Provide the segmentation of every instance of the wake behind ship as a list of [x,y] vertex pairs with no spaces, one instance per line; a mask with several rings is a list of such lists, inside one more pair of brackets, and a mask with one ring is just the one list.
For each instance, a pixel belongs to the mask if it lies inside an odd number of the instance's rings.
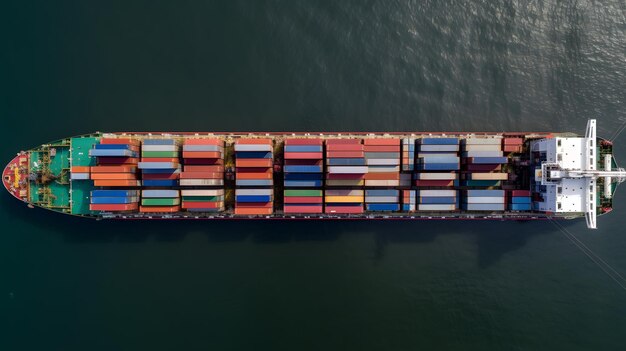
[[615,187],[626,179],[626,172],[616,164],[611,141],[596,137],[596,120],[589,120],[584,136],[568,133],[311,133],[96,133],[62,139],[19,153],[3,170],[3,184],[11,194],[32,207],[36,206],[62,213],[100,219],[223,219],[248,218],[271,219],[470,219],[519,220],[585,217],[588,228],[597,228],[596,217],[611,211]]

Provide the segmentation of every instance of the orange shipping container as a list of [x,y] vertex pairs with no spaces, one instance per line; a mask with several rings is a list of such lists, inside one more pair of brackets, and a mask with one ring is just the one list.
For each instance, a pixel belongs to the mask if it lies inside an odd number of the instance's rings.
[[254,138],[240,138],[235,141],[236,144],[266,144],[271,145],[272,143],[272,139]]
[[364,145],[394,145],[399,146],[400,144],[400,139],[392,138],[365,138],[364,141]]
[[272,159],[237,159],[236,162],[236,167],[271,167],[272,165]]
[[235,214],[238,215],[267,215],[272,214],[273,210],[272,208],[236,208],[235,210]]
[[222,146],[224,143],[224,141],[220,139],[204,139],[199,138],[195,139],[185,139],[184,142],[185,145],[215,145]]
[[135,172],[137,168],[134,166],[126,166],[123,165],[119,166],[92,166],[91,168],[91,172],[94,173],[131,173]]
[[185,165],[184,167],[184,171],[187,172],[223,172],[225,167],[221,166],[214,166],[194,165]]
[[179,212],[180,210],[180,206],[140,206],[139,211],[143,213],[157,212],[158,213],[166,213]]
[[90,167],[88,166],[72,166],[71,168],[71,172],[74,173],[89,173],[90,171]]
[[183,151],[183,158],[221,158],[223,153],[219,152],[213,152],[193,151]]
[[92,173],[91,176],[90,176],[92,180],[125,180],[137,179],[136,175],[133,173]]
[[126,138],[101,138],[100,143],[103,144],[128,144],[136,146],[140,145],[140,141],[138,139]]

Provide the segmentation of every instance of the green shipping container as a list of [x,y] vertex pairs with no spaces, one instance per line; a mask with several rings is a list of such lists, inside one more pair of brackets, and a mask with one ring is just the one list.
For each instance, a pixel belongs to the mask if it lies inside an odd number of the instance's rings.
[[301,197],[305,196],[316,197],[320,197],[324,194],[322,190],[285,190],[284,192],[284,196],[290,196]]
[[178,198],[148,198],[146,199],[142,199],[142,205],[147,206],[170,206],[179,205],[180,203],[180,199]]
[[142,151],[141,155],[142,157],[153,158],[175,158],[179,157],[179,152],[177,151]]

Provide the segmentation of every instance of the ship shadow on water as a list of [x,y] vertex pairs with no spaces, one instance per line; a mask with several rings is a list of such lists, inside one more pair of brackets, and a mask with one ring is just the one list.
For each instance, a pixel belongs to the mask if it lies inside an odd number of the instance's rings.
[[[154,241],[163,243],[184,241],[188,235],[201,235],[206,237],[207,244],[216,243],[251,241],[256,244],[269,245],[278,245],[296,242],[327,241],[337,241],[341,236],[354,234],[373,235],[373,261],[385,260],[390,245],[401,244],[429,244],[435,241],[438,237],[451,235],[470,236],[476,245],[478,266],[482,268],[495,264],[506,254],[523,248],[534,236],[557,233],[556,229],[547,221],[472,221],[450,220],[384,221],[358,220],[167,220],[95,220],[64,215],[41,209],[30,209],[3,195],[1,203],[6,214],[20,221],[28,221],[40,228],[56,233],[70,243],[140,243],[148,241]],[[574,225],[578,221],[561,221],[562,226]]]

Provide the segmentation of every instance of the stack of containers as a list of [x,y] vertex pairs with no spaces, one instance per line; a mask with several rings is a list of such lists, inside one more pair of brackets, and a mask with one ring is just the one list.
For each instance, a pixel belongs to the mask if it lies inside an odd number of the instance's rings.
[[285,139],[284,144],[284,186],[287,188],[298,187],[321,188],[323,183],[323,139],[314,139],[294,138],[292,139]]
[[323,212],[323,190],[319,189],[286,189],[284,192],[284,213],[314,213],[318,214]]
[[505,153],[520,153],[523,151],[523,147],[524,139],[522,138],[517,138],[510,137],[506,138],[503,138],[502,151]]
[[510,198],[509,209],[512,211],[531,211],[531,192],[528,190],[510,190]]
[[366,207],[367,211],[400,211],[399,196],[399,190],[393,189],[384,190],[365,190],[365,199]]
[[239,189],[236,190],[236,195],[235,214],[246,215],[260,215],[273,213],[273,139],[257,139],[253,138],[249,139],[242,138],[235,141],[236,171],[236,185]]
[[499,186],[502,180],[508,180],[508,174],[501,172],[502,168],[502,164],[506,164],[509,160],[503,156],[502,147],[502,138],[487,138],[469,137],[463,140],[463,151],[462,155],[465,168],[464,180],[463,185],[468,186],[476,186],[480,187]]
[[465,190],[463,200],[462,209],[468,211],[505,211],[505,190]]
[[109,187],[128,186],[139,186],[140,182],[137,177],[137,170],[139,147],[140,143],[138,140],[129,138],[101,138],[100,143],[95,145],[89,152],[90,156],[97,157],[96,165],[90,168],[90,177],[94,182],[94,186],[105,186]]
[[402,190],[402,211],[407,212],[412,212],[416,211],[416,190]]
[[139,190],[93,190],[90,194],[90,211],[96,211],[117,212],[124,211],[135,211],[138,209],[139,195]]
[[458,138],[446,137],[440,137],[432,138],[423,138],[418,140],[418,150],[416,167],[418,171],[415,175],[415,185],[419,187],[447,187],[458,186],[458,172],[460,165],[458,154],[459,148],[459,142]]
[[224,211],[224,189],[181,189],[182,203],[182,208],[190,212],[220,212]]
[[402,138],[402,171],[409,172],[413,172],[415,169],[415,138]]
[[271,214],[273,211],[273,189],[236,189],[235,191],[236,203],[235,214],[257,215],[264,214]]
[[179,156],[180,146],[177,140],[173,139],[166,138],[162,139],[144,139],[142,143],[141,157],[141,161],[138,168],[142,170],[142,185],[149,187],[168,187],[177,185],[181,170]]
[[327,189],[325,192],[325,213],[336,214],[359,214],[363,213],[363,209],[364,191],[359,189],[350,190],[346,189],[335,190]]
[[364,149],[362,143],[362,139],[326,139],[326,161],[327,165],[326,186],[363,186],[365,183],[365,176],[368,172],[368,168],[366,164]]
[[183,144],[183,159],[184,165],[183,171],[180,175],[180,186],[224,186],[224,141],[216,138],[213,139],[186,139]]
[[89,180],[90,178],[90,167],[88,166],[72,166],[71,169],[71,174],[70,179],[73,180]]
[[165,213],[180,212],[180,195],[179,190],[163,189],[158,190],[142,190],[141,195],[141,201],[140,212],[145,213]]
[[400,186],[400,170],[401,140],[396,138],[366,138],[364,141],[364,149],[367,168],[367,173],[365,176],[365,187],[395,187]]
[[457,190],[419,190],[419,196],[418,211],[453,211],[458,209],[458,201]]

